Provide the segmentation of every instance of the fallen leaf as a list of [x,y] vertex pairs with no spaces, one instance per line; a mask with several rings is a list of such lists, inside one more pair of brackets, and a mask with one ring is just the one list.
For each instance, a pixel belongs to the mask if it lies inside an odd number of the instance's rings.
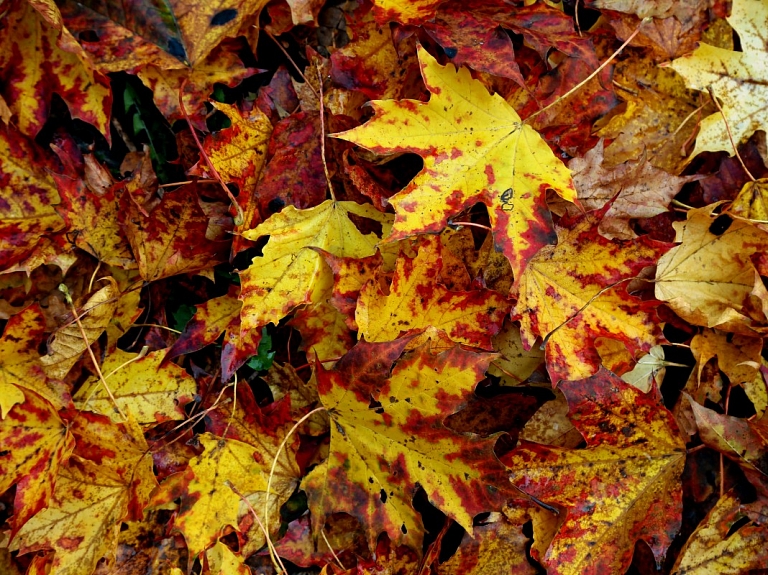
[[462,292],[451,292],[438,282],[441,269],[441,242],[439,237],[433,236],[423,241],[416,257],[412,259],[404,255],[398,258],[397,266],[388,294],[383,292],[375,280],[370,280],[361,290],[355,314],[355,320],[361,335],[370,342],[392,341],[403,333],[424,329],[429,326],[445,331],[449,338],[455,342],[488,350],[492,349],[491,338],[500,331],[504,318],[509,312],[511,306],[503,296],[489,290],[477,290]]
[[734,146],[764,127],[768,121],[765,112],[768,93],[765,89],[768,66],[768,51],[765,44],[764,32],[768,22],[768,7],[760,0],[734,0],[728,22],[739,35],[742,52],[730,51],[703,43],[691,54],[678,59],[671,63],[672,68],[684,77],[688,86],[693,89],[711,92],[720,102],[723,112],[716,112],[702,120],[695,147],[690,157],[694,157],[704,151],[725,151],[732,155],[736,152]]
[[[183,404],[191,401],[196,391],[196,385],[194,379],[178,366],[169,362],[161,366],[164,354],[160,350],[141,357],[137,354],[116,350],[105,359],[101,367],[106,382],[120,409],[131,413],[139,424],[150,425],[167,420],[184,420]],[[98,377],[91,377],[82,385],[73,398],[77,407],[106,415],[115,420],[122,420],[106,390]]]
[[762,568],[768,561],[768,551],[765,545],[765,541],[768,534],[766,527],[749,523],[738,526],[744,516],[739,503],[733,493],[729,492],[722,496],[689,538],[672,570],[679,575],[703,575],[711,573],[732,574],[744,573]]
[[667,303],[679,316],[693,324],[748,335],[752,335],[763,328],[768,321],[760,305],[753,302],[754,297],[768,302],[768,294],[748,256],[765,250],[768,234],[742,220],[735,220],[724,214],[716,217],[713,213],[714,205],[705,208],[689,210],[686,222],[675,223],[678,246],[671,249],[658,260],[655,282],[655,294],[658,299]]
[[520,296],[512,316],[521,316],[521,332],[524,346],[529,349],[537,343],[537,337],[546,338],[545,350],[547,369],[554,384],[560,380],[589,377],[598,370],[601,360],[593,343],[597,337],[607,337],[622,342],[632,354],[648,350],[658,342],[661,334],[653,313],[653,302],[644,302],[627,293],[626,280],[634,278],[644,267],[653,265],[659,255],[665,251],[667,245],[641,238],[630,242],[610,241],[599,235],[594,215],[581,218],[571,229],[560,231],[560,243],[556,246],[545,246],[529,263],[520,281]]
[[[360,127],[334,135],[376,153],[411,152],[419,154],[424,160],[424,169],[405,189],[388,200],[397,212],[392,233],[386,240],[391,242],[419,233],[433,233],[441,231],[455,215],[479,202],[487,206],[496,244],[510,261],[515,277],[519,277],[527,261],[543,246],[554,241],[550,216],[545,203],[545,191],[551,188],[567,201],[574,201],[576,197],[569,171],[534,130],[522,122],[516,112],[497,95],[492,96],[463,68],[457,71],[452,65],[441,66],[423,48],[419,48],[419,60],[425,82],[432,95],[428,103],[409,100],[371,102],[377,116]],[[444,136],[436,141],[435,134]]]
[[346,512],[359,519],[366,529],[369,546],[374,549],[379,532],[384,531],[392,541],[419,545],[423,536],[421,520],[410,503],[418,482],[432,503],[468,530],[472,530],[472,517],[480,512],[494,509],[499,491],[487,488],[501,468],[492,448],[496,440],[455,433],[444,426],[441,420],[463,407],[493,356],[465,351],[457,347],[434,356],[422,346],[400,360],[389,375],[390,367],[400,354],[408,340],[402,340],[379,344],[358,343],[330,372],[320,368],[317,375],[320,397],[332,420],[330,454],[327,462],[308,474],[301,485],[307,493],[315,532],[322,527],[324,517],[333,512]]
[[3,447],[0,457],[0,489],[4,492],[17,483],[14,503],[13,534],[34,515],[49,504],[59,467],[67,461],[74,447],[74,439],[67,426],[50,403],[36,393],[24,388],[17,388],[22,398],[0,421],[0,443]]
[[[81,330],[74,318],[66,325],[57,330],[52,340],[48,344],[49,351],[48,355],[43,355],[40,360],[47,376],[56,379],[63,379],[89,346],[94,344],[109,325],[117,306],[117,300],[119,293],[116,282],[112,277],[106,276],[107,285],[92,294],[82,307],[75,306],[80,317]],[[88,342],[83,339],[83,332]]]
[[524,442],[502,460],[512,471],[511,480],[521,491],[550,505],[556,505],[566,514],[563,523],[543,559],[548,572],[554,574],[624,572],[631,561],[635,543],[639,538],[647,542],[659,564],[681,524],[682,498],[680,479],[685,459],[685,445],[672,416],[653,394],[646,396],[603,369],[591,378],[561,383],[559,387],[565,395],[570,407],[570,417],[587,442],[585,449],[565,449]]

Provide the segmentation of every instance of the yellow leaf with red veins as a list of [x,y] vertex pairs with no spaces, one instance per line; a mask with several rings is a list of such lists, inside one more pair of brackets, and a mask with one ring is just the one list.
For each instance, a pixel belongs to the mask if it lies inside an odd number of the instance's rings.
[[667,245],[641,238],[632,242],[609,241],[598,233],[596,217],[588,214],[570,229],[561,230],[558,246],[545,246],[530,262],[520,281],[520,296],[513,313],[521,316],[522,343],[528,348],[539,344],[539,338],[547,338],[545,352],[547,368],[554,385],[560,380],[588,377],[597,371],[601,363],[595,344],[596,337],[607,337],[623,343],[633,355],[641,351],[646,352],[660,339],[661,333],[653,308],[653,302],[645,302],[627,293],[627,280],[633,278],[645,267],[654,265],[659,255],[665,251]]
[[718,575],[747,573],[764,568],[768,563],[768,547],[765,543],[768,538],[768,527],[751,522],[744,523],[745,515],[742,505],[731,491],[722,496],[692,534],[681,551],[678,559],[672,571],[678,575]]
[[323,250],[317,249],[333,272],[333,290],[329,301],[343,316],[348,327],[352,330],[357,331],[357,325],[354,318],[357,303],[361,289],[369,280],[373,279],[375,271],[381,266],[383,262],[380,251],[369,257],[359,258],[349,258],[337,257]]
[[[255,447],[237,440],[218,438],[207,432],[198,438],[206,451],[191,461],[186,477],[191,478],[187,484],[175,526],[184,536],[191,556],[195,557],[214,543],[228,526],[237,527],[242,508],[247,511],[247,507],[230,487],[231,484],[246,497],[266,492],[269,469],[268,463],[254,460]],[[263,507],[254,506],[258,513],[262,512]],[[273,514],[272,520],[280,517]]]
[[137,265],[128,245],[124,234],[119,223],[118,213],[119,209],[114,189],[110,188],[100,195],[89,190],[84,180],[71,178],[64,175],[53,175],[61,195],[61,203],[56,209],[66,221],[68,234],[74,239],[74,244],[106,264],[128,269],[135,269]]
[[[203,145],[211,162],[225,183],[236,183],[244,204],[254,192],[259,175],[266,159],[266,154],[272,127],[269,118],[257,108],[245,117],[233,106],[213,101],[214,108],[224,113],[231,120],[231,126],[206,138]],[[212,178],[205,160],[201,160],[189,171],[189,175],[197,175]]]
[[[169,420],[180,420],[185,418],[183,404],[192,401],[196,390],[195,380],[181,367],[172,363],[167,363],[161,366],[164,356],[164,351],[151,352],[145,357],[117,349],[104,360],[101,370],[115,400],[124,413],[130,412],[139,424],[150,425]],[[123,418],[116,410],[100,379],[92,376],[82,385],[73,398],[78,409],[88,410],[105,415],[119,422]]]
[[[248,556],[266,544],[265,537],[248,508],[229,486],[229,482],[246,497],[263,522],[268,476],[279,447],[294,422],[290,414],[290,401],[282,401],[261,409],[249,388],[240,385],[235,405],[230,401],[209,413],[209,432],[199,437],[206,451],[193,459],[183,478],[184,491],[176,528],[183,533],[192,554],[196,555],[214,543],[228,525],[248,534],[248,543],[240,550]],[[295,457],[298,441],[295,435],[283,449],[277,462],[270,488],[269,532],[274,535],[280,524],[280,508],[292,494],[299,482],[300,472]],[[179,494],[170,494],[173,499]]]
[[4,33],[0,43],[0,81],[3,85],[3,95],[15,117],[20,131],[30,137],[35,137],[48,119],[53,93],[58,94],[66,102],[73,117],[92,124],[110,141],[109,120],[111,111],[112,97],[108,78],[95,70],[92,62],[68,30],[61,25],[61,17],[54,3],[39,3],[41,9],[52,11],[47,20],[28,1],[14,0],[4,10]]
[[584,380],[563,382],[559,386],[569,402],[571,419],[588,444],[584,449],[566,449],[525,442],[501,459],[512,470],[511,481],[523,492],[560,509],[563,522],[542,561],[548,573],[555,575],[594,573],[624,573],[630,564],[637,539],[647,542],[659,564],[662,560],[668,547],[681,525],[682,491],[680,480],[685,460],[685,444],[672,415],[655,395],[645,395],[602,368],[595,376]]
[[45,319],[38,305],[32,305],[9,319],[0,338],[0,419],[4,418],[9,409],[15,404],[24,401],[23,393],[16,386],[33,391],[45,398],[57,409],[65,407],[65,402],[56,388],[48,382],[37,350],[45,332]]
[[404,255],[400,256],[388,294],[383,292],[375,280],[371,280],[361,290],[355,316],[360,333],[367,341],[378,342],[395,340],[402,333],[414,330],[423,330],[430,326],[445,331],[454,342],[492,350],[491,338],[499,332],[505,316],[509,313],[511,306],[504,296],[490,290],[476,290],[460,292],[450,292],[439,280],[442,264],[442,244],[439,236],[429,236],[423,240],[417,255],[412,259]]
[[51,496],[59,466],[68,459],[74,447],[74,439],[54,407],[39,395],[23,388],[16,388],[21,395],[21,402],[13,407],[0,423],[0,489],[4,492],[17,482],[14,506],[13,526],[15,531],[31,517],[47,505]]
[[717,216],[712,213],[716,206],[711,205],[707,207],[688,211],[687,221],[673,224],[677,231],[676,242],[681,243],[659,258],[655,280],[655,297],[669,305],[676,314],[692,324],[748,335],[764,332],[768,321],[762,302],[768,301],[768,294],[750,258],[752,254],[765,252],[768,248],[768,233],[742,220],[736,220],[725,214]]
[[735,152],[731,137],[736,145],[747,139],[757,130],[763,130],[768,123],[768,87],[768,47],[766,43],[766,30],[768,26],[768,5],[762,0],[734,0],[731,13],[727,20],[739,36],[742,52],[736,52],[702,43],[693,53],[673,61],[671,67],[685,78],[687,85],[691,88],[713,94],[720,102],[723,112],[716,112],[702,120],[691,157],[705,151],[726,151],[732,156]]
[[394,543],[420,547],[425,529],[411,501],[418,487],[423,488],[431,503],[471,532],[473,516],[500,507],[509,494],[489,485],[503,486],[498,475],[503,472],[493,451],[494,439],[456,432],[444,425],[443,420],[466,405],[494,355],[465,351],[457,346],[441,354],[431,354],[424,345],[407,354],[390,370],[410,338],[403,338],[395,342],[377,343],[360,342],[329,371],[318,366],[317,379],[320,398],[332,419],[330,453],[327,461],[305,477],[301,487],[307,492],[314,532],[319,532],[325,517],[333,512],[344,512],[358,518],[366,530],[369,546],[373,549],[379,534],[384,531]]
[[411,100],[371,102],[376,115],[364,125],[335,135],[379,154],[410,152],[418,154],[424,159],[424,168],[406,188],[389,199],[396,213],[393,231],[386,241],[396,241],[415,234],[440,232],[459,213],[480,202],[487,206],[495,243],[509,260],[517,280],[528,261],[542,246],[555,241],[550,213],[545,202],[546,189],[551,189],[568,201],[575,201],[576,195],[569,171],[534,129],[522,122],[516,111],[497,94],[491,95],[479,81],[473,80],[467,68],[456,70],[452,64],[442,66],[422,48],[418,52],[423,78],[432,95],[428,103]]
[[321,255],[310,248],[320,248],[338,257],[364,258],[373,255],[379,239],[374,233],[362,234],[349,218],[350,214],[382,223],[386,234],[392,217],[378,211],[370,205],[362,205],[346,201],[336,202],[329,200],[318,206],[304,210],[288,206],[252,230],[242,233],[246,239],[255,240],[267,234],[270,238],[264,249],[262,256],[254,258],[250,267],[241,274],[242,325],[244,329],[256,329],[270,322],[275,324],[297,306],[310,302],[313,286],[324,276],[331,275]]
[[[296,310],[288,325],[298,329],[302,338],[300,349],[306,353],[308,357],[316,357],[321,361],[338,359],[354,346],[355,337],[345,321],[345,317],[331,304],[331,300],[334,288],[334,277],[330,274],[323,274],[314,285],[310,297],[311,303]],[[331,257],[327,252],[315,248],[319,253],[324,254],[324,258]],[[342,260],[359,261],[349,258],[341,258]]]
[[53,207],[61,201],[59,195],[49,171],[53,169],[54,164],[44,157],[41,150],[30,140],[21,135],[18,131],[9,126],[0,131],[0,267],[4,269],[23,260],[39,243],[45,235],[61,230],[64,226],[64,222]]
[[[80,307],[76,306],[82,328],[82,332],[74,318],[69,317],[69,323],[56,331],[48,346],[49,354],[41,357],[44,371],[50,378],[63,379],[89,346],[94,344],[109,325],[117,307],[119,292],[115,281],[112,277],[106,276],[107,284],[96,292]],[[83,332],[88,342],[83,339]]]

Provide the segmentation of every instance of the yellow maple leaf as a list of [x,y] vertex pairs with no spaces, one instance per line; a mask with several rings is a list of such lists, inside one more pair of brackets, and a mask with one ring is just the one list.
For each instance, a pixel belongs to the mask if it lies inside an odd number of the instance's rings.
[[666,303],[683,319],[693,324],[749,335],[763,331],[767,322],[762,302],[768,301],[768,294],[750,258],[751,254],[763,252],[768,248],[768,233],[742,220],[735,220],[724,214],[716,217],[712,213],[717,206],[713,205],[689,211],[686,221],[673,224],[677,231],[676,241],[681,243],[662,256],[658,261],[655,284],[655,297]]
[[[168,419],[175,420],[184,419],[185,415],[179,404],[180,400],[186,398],[189,402],[196,391],[196,382],[183,368],[171,363],[162,364],[164,352],[159,350],[142,357],[138,354],[125,352],[118,349],[107,357],[101,367],[102,372],[117,404],[125,412],[130,412],[141,425],[154,424]],[[91,377],[82,385],[73,398],[78,409],[85,409],[106,415],[118,421],[122,420],[106,390],[98,377]]]
[[241,275],[242,329],[256,329],[270,322],[275,324],[297,306],[310,302],[315,283],[323,276],[330,276],[331,272],[320,254],[310,248],[320,248],[339,257],[361,258],[373,255],[379,238],[373,233],[363,235],[349,218],[350,214],[380,222],[386,233],[391,217],[378,211],[370,205],[361,205],[353,202],[329,200],[318,206],[304,210],[289,206],[252,230],[242,233],[246,239],[255,240],[268,234],[270,238],[263,251],[263,255],[253,259],[252,265]]
[[734,0],[731,15],[727,20],[739,35],[743,52],[734,52],[702,43],[696,51],[672,62],[671,66],[684,77],[689,87],[704,91],[710,90],[721,103],[723,114],[717,112],[702,120],[692,157],[704,151],[726,151],[733,156],[735,152],[728,133],[728,127],[736,145],[745,140],[757,130],[764,130],[768,125],[768,50],[766,43],[766,30],[768,26],[768,4],[763,0]]
[[517,279],[526,263],[542,246],[555,241],[550,214],[545,201],[545,191],[550,188],[568,201],[576,200],[576,193],[568,170],[534,129],[523,123],[516,111],[497,94],[491,95],[481,83],[473,79],[466,68],[457,69],[451,64],[442,67],[423,47],[418,52],[423,78],[432,95],[428,103],[411,100],[371,102],[377,116],[362,126],[334,135],[377,153],[414,152],[424,158],[424,168],[408,186],[389,200],[397,212],[393,232],[386,241],[395,241],[415,234],[440,232],[455,215],[479,202],[487,205],[496,245],[510,261]]

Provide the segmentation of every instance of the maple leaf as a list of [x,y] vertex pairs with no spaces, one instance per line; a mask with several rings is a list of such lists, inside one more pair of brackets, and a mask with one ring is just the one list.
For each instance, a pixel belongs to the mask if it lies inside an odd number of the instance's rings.
[[644,302],[628,294],[625,280],[635,277],[644,267],[653,265],[667,246],[643,237],[631,242],[610,241],[598,234],[594,213],[578,220],[572,228],[560,231],[559,245],[545,247],[530,261],[520,281],[520,297],[512,314],[521,316],[521,333],[525,347],[531,349],[539,337],[546,338],[546,355],[547,369],[554,384],[560,380],[588,377],[597,371],[600,361],[595,345],[595,338],[608,337],[620,341],[633,353],[649,350],[662,336],[652,310],[653,302]]
[[119,209],[114,189],[110,187],[102,196],[91,192],[83,179],[77,179],[62,175],[53,175],[61,197],[61,204],[55,209],[66,221],[69,235],[74,238],[75,245],[107,264],[129,269],[135,269],[137,265],[128,245],[120,225],[118,215]]
[[23,391],[19,387],[33,391],[43,397],[58,409],[66,406],[57,389],[47,379],[37,349],[45,330],[45,319],[38,305],[34,305],[26,308],[9,319],[0,338],[0,420],[4,418],[8,411],[15,404],[24,401]]
[[685,459],[685,446],[672,416],[654,394],[644,395],[602,368],[596,375],[584,380],[562,382],[559,386],[568,401],[572,421],[585,438],[588,447],[581,449],[564,449],[525,442],[501,460],[514,471],[510,479],[521,491],[551,505],[556,505],[567,511],[562,523],[542,562],[552,574],[624,572],[630,563],[636,539],[643,539],[649,544],[658,564],[681,525],[682,491],[679,482]]
[[[210,161],[225,183],[236,183],[242,198],[248,198],[252,196],[260,173],[265,161],[267,146],[272,130],[271,124],[267,116],[258,109],[254,109],[250,114],[244,117],[235,107],[217,102],[211,102],[215,109],[225,114],[231,120],[231,126],[206,138],[202,146]],[[189,175],[212,177],[206,162],[199,162],[189,171]]]
[[254,229],[242,233],[245,238],[255,240],[264,235],[271,236],[261,256],[253,259],[252,265],[241,275],[242,329],[256,329],[270,322],[277,324],[279,320],[297,306],[309,302],[314,284],[326,273],[330,275],[320,255],[311,248],[320,248],[340,257],[367,257],[374,254],[378,237],[372,233],[365,235],[358,230],[349,218],[350,214],[380,222],[387,227],[389,217],[370,206],[343,201],[339,203],[329,200],[318,206],[305,210],[299,210],[289,206]]
[[17,119],[20,131],[30,137],[35,137],[48,119],[53,93],[60,95],[68,105],[72,116],[94,125],[110,141],[109,123],[112,100],[109,78],[95,70],[89,58],[68,30],[63,27],[59,10],[51,0],[42,0],[33,3],[17,0],[6,9],[4,26],[5,30],[0,46],[0,79],[3,83],[3,93]]
[[[80,358],[87,347],[97,341],[111,321],[117,305],[117,297],[119,293],[116,281],[110,275],[103,278],[108,284],[93,293],[81,308],[77,310],[81,317],[82,333],[76,321],[72,318],[70,323],[57,331],[52,341],[49,342],[49,354],[41,357],[41,362],[46,375],[52,378],[63,379]],[[88,345],[83,338],[83,332],[87,339]]]
[[658,261],[655,282],[655,294],[658,299],[666,302],[680,317],[693,324],[752,336],[767,324],[766,315],[757,301],[768,302],[768,294],[749,258],[753,253],[765,251],[768,233],[742,220],[735,220],[727,215],[714,216],[715,204],[707,207],[688,211],[687,221],[674,224],[677,232],[676,242],[681,243],[667,252]]
[[325,516],[332,512],[346,512],[359,519],[366,529],[369,545],[373,548],[380,532],[385,531],[392,541],[418,547],[423,536],[422,522],[410,502],[418,483],[433,504],[471,532],[473,515],[495,508],[500,491],[493,486],[501,468],[493,450],[494,440],[456,433],[443,424],[444,418],[460,409],[471,396],[493,355],[464,351],[457,347],[434,355],[423,345],[402,358],[389,375],[390,367],[400,354],[409,339],[404,339],[380,344],[360,342],[328,372],[320,366],[317,376],[320,398],[331,419],[331,443],[328,461],[305,476],[302,487],[307,493],[315,531],[321,527]]
[[375,280],[369,281],[361,290],[355,314],[355,320],[361,334],[367,341],[376,342],[395,340],[401,333],[432,327],[443,330],[453,341],[489,350],[492,349],[491,338],[499,332],[505,316],[509,313],[511,306],[504,297],[490,290],[476,290],[461,292],[452,292],[439,283],[441,267],[441,239],[435,236],[423,240],[416,257],[412,259],[402,254],[398,259],[397,266],[388,294],[384,294]]
[[[610,206],[600,221],[599,228],[600,233],[610,239],[632,239],[638,236],[630,227],[630,220],[634,218],[649,218],[668,211],[669,202],[676,196],[685,183],[698,179],[698,176],[673,176],[651,165],[645,157],[610,168],[604,165],[603,139],[596,146],[586,153],[583,158],[575,158],[567,164],[573,175],[573,182],[579,194],[579,200],[584,209],[591,210],[601,209],[610,201]],[[579,214],[575,206],[559,202],[566,205],[550,206],[554,212],[561,214],[565,211],[574,218]]]
[[762,178],[753,182],[751,181],[745,184],[730,206],[729,212],[735,215],[754,220],[760,220],[764,221],[768,219],[768,179]]
[[732,492],[728,492],[720,498],[705,518],[691,535],[676,562],[673,571],[680,575],[703,575],[709,573],[745,573],[762,568],[768,561],[768,550],[765,545],[768,529],[765,525],[757,525],[750,522],[740,525],[744,518],[744,514],[738,501]]
[[229,248],[229,239],[222,230],[211,225],[211,219],[202,208],[194,186],[187,185],[165,194],[159,204],[147,215],[143,214],[127,190],[121,197],[121,214],[125,232],[139,266],[139,272],[144,280],[151,281],[178,274],[198,271],[227,260]]
[[392,22],[397,22],[401,24],[419,24],[434,17],[436,8],[447,0],[409,0],[404,2],[403,0],[374,0],[373,5],[373,12],[377,23],[381,25],[386,25]]
[[24,388],[17,388],[22,398],[0,421],[0,445],[4,446],[0,460],[0,491],[4,492],[17,482],[13,521],[14,533],[32,516],[46,506],[51,496],[59,466],[67,460],[74,447],[74,438],[51,404],[36,393]]
[[66,225],[53,207],[61,201],[54,182],[48,170],[53,170],[53,162],[43,155],[39,148],[13,128],[8,127],[0,131],[0,266],[4,269],[22,260],[42,241],[45,235],[61,230]]
[[125,518],[139,518],[150,492],[156,484],[147,445],[136,423],[130,420],[123,424],[115,424],[103,416],[81,414],[73,420],[72,432],[77,441],[77,448],[67,465],[60,468],[51,500],[48,506],[24,524],[12,543],[22,553],[50,549],[55,551],[50,571],[62,575],[90,575],[102,557],[107,557],[108,564],[113,561],[121,521]]
[[[118,407],[125,412],[130,412],[141,425],[153,424],[170,419],[175,420],[184,419],[184,414],[181,404],[190,402],[196,391],[195,380],[181,368],[172,363],[161,366],[164,354],[160,352],[153,352],[142,357],[137,354],[117,350],[105,358],[101,370]],[[93,377],[84,382],[73,398],[78,409],[87,409],[116,419],[121,417],[99,378]]]
[[419,60],[424,80],[432,95],[428,104],[411,100],[370,102],[377,115],[365,125],[334,135],[377,153],[414,152],[424,158],[424,169],[405,189],[389,199],[396,213],[393,231],[386,241],[395,241],[419,233],[435,233],[441,231],[459,213],[480,201],[488,207],[495,244],[509,260],[517,280],[528,261],[541,247],[554,241],[551,226],[551,216],[545,202],[545,191],[550,188],[570,202],[577,198],[567,169],[532,128],[524,124],[516,112],[498,95],[492,95],[463,68],[457,71],[453,65],[441,66],[424,48],[418,48]]
[[768,26],[768,6],[761,0],[734,0],[730,16],[726,19],[739,35],[742,52],[735,52],[702,43],[694,53],[675,60],[670,66],[684,77],[689,87],[709,92],[721,102],[722,113],[717,112],[707,117],[702,121],[691,158],[704,151],[727,151],[731,156],[736,152],[733,146],[748,138],[757,130],[764,129],[768,121],[765,111],[768,101],[768,93],[766,89],[768,62],[765,31]]

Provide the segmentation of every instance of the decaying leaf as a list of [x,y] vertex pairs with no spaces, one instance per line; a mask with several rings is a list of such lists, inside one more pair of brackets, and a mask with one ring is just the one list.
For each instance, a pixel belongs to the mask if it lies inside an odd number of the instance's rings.
[[585,449],[565,449],[524,442],[502,460],[513,470],[511,480],[523,493],[560,508],[566,517],[542,561],[550,573],[565,574],[624,572],[631,559],[635,541],[640,538],[648,543],[658,563],[662,560],[681,523],[682,493],[678,482],[685,461],[685,445],[672,416],[654,395],[646,396],[603,369],[588,379],[564,382],[559,385],[568,400],[571,418],[588,443]]

